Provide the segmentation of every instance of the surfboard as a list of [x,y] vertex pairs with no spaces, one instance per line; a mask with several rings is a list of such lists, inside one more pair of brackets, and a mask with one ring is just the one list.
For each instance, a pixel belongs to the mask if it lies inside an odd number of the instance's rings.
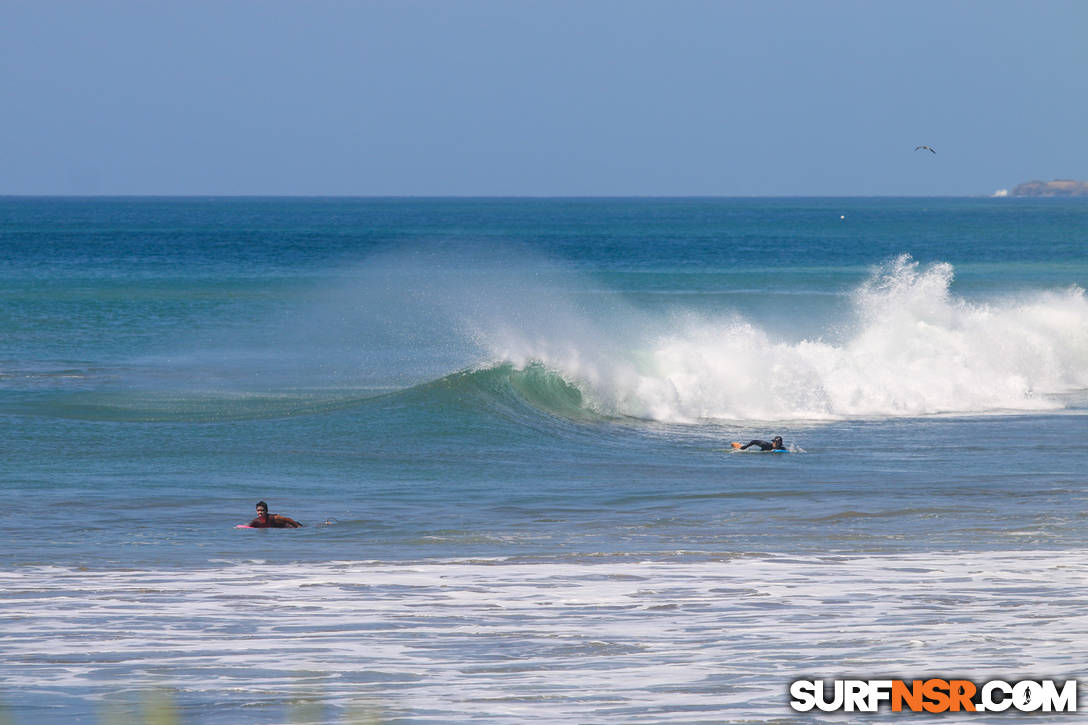
[[[251,529],[274,528],[292,528],[290,527],[257,527],[251,526],[247,524],[239,524],[234,526],[234,528],[239,529]],[[321,525],[333,525],[329,521]]]
[[768,450],[766,451],[753,448],[748,450],[732,449],[728,452],[749,454],[752,453],[775,453],[780,454],[787,453],[791,453],[791,451],[787,449],[780,449]]

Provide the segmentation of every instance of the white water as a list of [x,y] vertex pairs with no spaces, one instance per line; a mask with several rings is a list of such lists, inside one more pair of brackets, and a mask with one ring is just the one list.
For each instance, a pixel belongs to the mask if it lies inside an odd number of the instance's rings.
[[492,358],[521,366],[540,361],[580,387],[592,407],[603,413],[672,422],[704,420],[827,420],[849,418],[1024,412],[1061,409],[1061,394],[1088,388],[1088,298],[1080,287],[972,302],[951,294],[952,266],[940,263],[924,269],[905,255],[877,271],[852,294],[853,318],[846,323],[814,330],[809,338],[796,342],[775,337],[753,320],[741,319],[725,310],[718,318],[695,314],[679,315],[668,321],[644,319],[638,331],[591,322],[560,306],[562,324],[551,323],[544,329],[500,325],[485,337]]
[[[435,560],[412,562],[335,562],[266,568],[256,561],[190,571],[92,571],[46,566],[0,573],[0,675],[9,693],[82,692],[86,698],[116,697],[118,681],[131,688],[176,688],[177,699],[214,702],[265,723],[273,720],[267,709],[302,696],[321,698],[341,708],[365,701],[404,721],[517,723],[742,722],[788,717],[787,684],[797,678],[950,676],[974,679],[1075,678],[1088,658],[1088,566],[1078,554],[1064,552],[921,553],[906,555],[802,557],[764,556],[725,558],[680,556],[668,561],[597,561]],[[942,722],[1007,722],[1006,717],[949,714]]]

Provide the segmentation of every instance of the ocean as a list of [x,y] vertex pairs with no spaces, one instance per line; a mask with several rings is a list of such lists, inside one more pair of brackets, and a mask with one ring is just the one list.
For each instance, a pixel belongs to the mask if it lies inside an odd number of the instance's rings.
[[[8,723],[717,723],[858,721],[857,714],[792,711],[788,686],[796,679],[964,677],[973,681],[1082,678],[1088,657],[1088,423],[1088,204],[1084,200],[955,198],[670,199],[31,198],[0,198],[0,583],[0,721]],[[243,530],[258,500],[306,525],[294,530]],[[789,454],[735,453],[730,442],[784,436]],[[947,713],[941,722],[1010,723],[1006,714]],[[864,721],[919,719],[886,710]],[[1071,722],[1069,714],[1034,714],[1030,720]]]

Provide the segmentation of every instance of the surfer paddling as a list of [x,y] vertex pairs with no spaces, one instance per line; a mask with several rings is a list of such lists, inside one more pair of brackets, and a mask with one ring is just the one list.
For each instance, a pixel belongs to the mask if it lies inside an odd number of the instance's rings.
[[247,525],[252,528],[298,528],[304,525],[288,517],[276,514],[268,514],[268,504],[263,501],[259,501],[256,505],[256,509],[257,517]]
[[734,442],[731,444],[734,449],[743,450],[753,447],[757,447],[762,451],[787,450],[784,444],[781,436],[776,436],[769,442],[762,440],[755,439],[743,445],[739,442]]

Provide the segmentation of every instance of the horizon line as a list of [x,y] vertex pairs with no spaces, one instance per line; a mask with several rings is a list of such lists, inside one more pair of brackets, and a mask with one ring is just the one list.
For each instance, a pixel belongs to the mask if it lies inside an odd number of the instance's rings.
[[1,199],[340,199],[431,200],[470,199],[514,200],[635,199],[853,199],[919,199],[942,198],[1049,198],[1045,197],[1020,197],[992,193],[985,194],[854,194],[832,195],[808,194],[689,194],[631,194],[627,195],[609,194],[508,194],[294,194],[260,193],[219,194],[211,193],[181,193],[173,194],[151,193],[110,193],[106,194],[88,193],[0,193]]

